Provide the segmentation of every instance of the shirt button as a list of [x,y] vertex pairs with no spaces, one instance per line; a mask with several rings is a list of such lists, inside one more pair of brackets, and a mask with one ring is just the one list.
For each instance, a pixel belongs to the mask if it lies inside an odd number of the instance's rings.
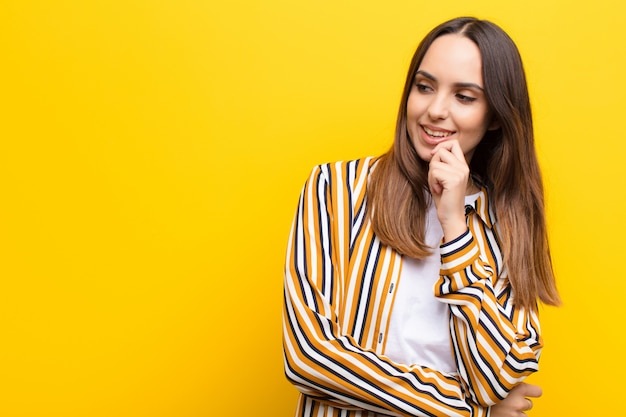
[[473,210],[473,206],[469,205],[465,205],[465,214],[467,215]]

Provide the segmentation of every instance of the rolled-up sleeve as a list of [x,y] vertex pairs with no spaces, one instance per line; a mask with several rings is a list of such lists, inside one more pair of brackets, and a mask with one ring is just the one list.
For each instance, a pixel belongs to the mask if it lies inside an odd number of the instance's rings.
[[538,360],[542,346],[537,312],[514,306],[511,290],[507,278],[497,278],[494,264],[490,265],[477,240],[484,239],[489,230],[485,226],[472,233],[468,231],[454,240],[440,246],[442,263],[439,279],[435,287],[435,296],[449,305],[451,313],[451,334],[460,377],[472,400],[484,406],[492,405],[506,397],[511,389],[532,373],[538,370]]

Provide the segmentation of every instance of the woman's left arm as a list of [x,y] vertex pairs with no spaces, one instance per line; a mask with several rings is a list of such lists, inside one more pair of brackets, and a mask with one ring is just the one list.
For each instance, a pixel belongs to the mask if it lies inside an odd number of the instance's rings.
[[507,396],[509,391],[538,369],[538,360],[542,345],[537,312],[514,306],[510,286],[506,278],[498,278],[495,266],[488,264],[486,254],[481,254],[479,241],[481,233],[488,233],[487,228],[473,233],[469,230],[454,240],[443,244],[441,248],[442,265],[439,279],[435,287],[435,296],[449,305],[451,313],[451,333],[459,374],[468,393],[475,402],[484,406],[493,405]]

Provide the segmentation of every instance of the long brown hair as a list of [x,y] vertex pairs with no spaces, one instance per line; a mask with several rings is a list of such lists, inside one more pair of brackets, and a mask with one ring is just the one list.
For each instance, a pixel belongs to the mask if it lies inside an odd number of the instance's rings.
[[428,164],[419,157],[407,133],[407,100],[414,82],[415,74],[432,42],[442,35],[454,33],[467,37],[477,45],[481,53],[484,89],[491,113],[500,126],[497,130],[488,131],[476,148],[470,164],[470,171],[489,189],[490,203],[495,211],[504,260],[517,304],[535,310],[537,297],[545,304],[558,305],[560,300],[555,283],[545,221],[543,184],[535,150],[532,117],[525,73],[519,52],[511,38],[500,28],[491,22],[469,17],[463,17],[450,20],[434,28],[418,46],[410,65],[398,113],[394,143],[389,151],[381,157],[372,175],[368,189],[368,208],[374,231],[380,240],[403,254],[420,259],[432,252],[425,242],[425,216],[429,199],[427,182]]

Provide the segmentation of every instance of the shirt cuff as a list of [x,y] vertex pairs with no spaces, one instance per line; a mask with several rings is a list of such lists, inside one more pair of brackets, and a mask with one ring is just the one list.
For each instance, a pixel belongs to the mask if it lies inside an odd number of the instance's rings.
[[473,263],[479,256],[479,248],[477,243],[470,231],[468,229],[465,233],[453,240],[445,243],[440,246],[441,264],[441,275],[449,275],[462,270]]

